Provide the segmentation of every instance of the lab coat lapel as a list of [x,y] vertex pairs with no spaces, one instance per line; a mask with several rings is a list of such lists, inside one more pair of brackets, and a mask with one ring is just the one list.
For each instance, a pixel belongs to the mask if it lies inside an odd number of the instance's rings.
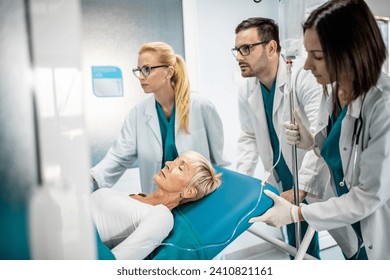
[[283,120],[283,115],[287,115],[289,114],[284,114],[284,110],[289,109],[287,108],[283,108],[285,101],[284,103],[284,98],[288,98],[286,99],[289,100],[288,92],[285,93],[286,87],[286,74],[285,65],[283,65],[284,59],[283,61],[282,56],[279,61],[278,71],[276,79],[275,91],[273,109],[273,124],[277,135],[280,135],[281,125],[280,125],[282,118]]
[[358,119],[362,109],[362,98],[360,97],[355,100],[352,101],[351,104],[350,108],[348,108],[347,115],[349,115],[356,119]]
[[332,113],[333,107],[333,94],[331,89],[331,85],[327,85],[328,89],[329,95],[323,94],[320,104],[321,108],[318,112],[318,114],[314,127],[315,140],[316,144],[320,147],[322,147],[327,137],[326,128],[328,124],[329,118],[329,117]]
[[271,166],[268,166],[268,163],[272,162],[273,157],[270,138],[267,124],[262,94],[260,87],[259,80],[257,79],[252,79],[250,86],[250,94],[248,97],[248,101],[252,111],[256,119],[255,125],[256,123],[260,126],[254,130],[260,132],[256,136],[257,148],[258,146],[260,156],[263,162],[266,169],[269,170]]
[[155,106],[155,100],[154,98],[150,98],[145,108],[144,114],[145,116],[145,122],[146,126],[150,128],[158,141],[160,145],[162,145],[161,134],[158,119],[157,112]]

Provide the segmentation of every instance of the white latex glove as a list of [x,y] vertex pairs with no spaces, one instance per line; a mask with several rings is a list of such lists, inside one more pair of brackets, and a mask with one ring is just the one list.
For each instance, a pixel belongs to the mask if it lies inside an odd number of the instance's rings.
[[274,201],[274,205],[266,211],[263,215],[249,219],[250,223],[256,222],[260,222],[258,221],[264,222],[268,225],[276,227],[280,227],[294,222],[294,223],[298,222],[298,206],[292,204],[283,198],[268,190],[264,190],[264,193]]
[[310,150],[314,148],[314,138],[310,131],[305,127],[296,111],[294,111],[294,116],[296,123],[297,124],[293,124],[290,122],[284,122],[284,126],[286,129],[286,142],[291,145],[296,145],[298,148],[306,150]]

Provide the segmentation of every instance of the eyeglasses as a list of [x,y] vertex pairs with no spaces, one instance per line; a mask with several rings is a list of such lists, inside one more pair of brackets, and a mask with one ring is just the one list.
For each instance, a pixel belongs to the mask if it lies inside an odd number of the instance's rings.
[[150,66],[146,65],[140,68],[139,67],[137,68],[132,69],[133,74],[138,78],[142,77],[141,76],[141,72],[144,77],[150,76],[149,75],[151,74],[151,70],[156,68],[165,67],[169,67],[169,65],[164,65]]
[[235,58],[236,56],[237,58],[238,52],[243,56],[248,56],[250,54],[251,48],[258,45],[265,44],[269,43],[269,41],[263,41],[261,42],[260,42],[252,44],[245,44],[241,46],[238,48],[232,48],[231,50]]

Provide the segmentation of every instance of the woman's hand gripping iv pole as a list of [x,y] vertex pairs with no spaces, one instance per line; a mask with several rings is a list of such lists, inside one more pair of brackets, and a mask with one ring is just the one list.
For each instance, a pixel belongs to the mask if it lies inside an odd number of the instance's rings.
[[296,124],[289,122],[284,122],[284,126],[286,129],[285,136],[286,134],[286,142],[291,145],[296,145],[299,149],[309,150],[313,149],[315,145],[314,138],[310,131],[306,128],[296,111],[294,111],[294,117]]

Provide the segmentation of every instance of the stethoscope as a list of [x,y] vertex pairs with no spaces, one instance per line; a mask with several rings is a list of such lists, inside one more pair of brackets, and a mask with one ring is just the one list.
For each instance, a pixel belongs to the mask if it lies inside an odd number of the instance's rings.
[[359,118],[355,120],[352,139],[351,144],[351,148],[346,168],[346,173],[342,181],[341,180],[339,184],[342,188],[343,187],[345,186],[347,174],[349,169],[352,157],[352,154],[354,154],[353,160],[353,164],[350,179],[348,182],[349,185],[351,185],[357,161],[357,157],[360,137],[363,125],[363,120],[362,115],[360,110]]

